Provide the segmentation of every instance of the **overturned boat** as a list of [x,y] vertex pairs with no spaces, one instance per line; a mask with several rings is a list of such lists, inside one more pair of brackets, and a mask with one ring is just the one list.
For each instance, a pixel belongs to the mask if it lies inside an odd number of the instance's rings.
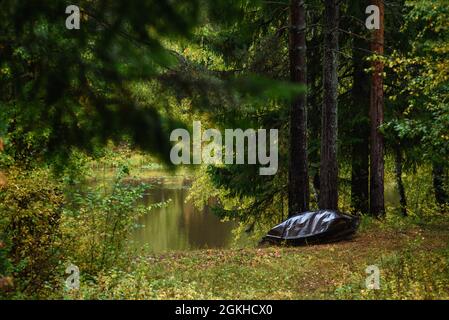
[[300,213],[291,217],[273,228],[268,232],[266,236],[262,238],[261,245],[266,244],[305,245],[310,244],[328,243],[351,239],[357,231],[359,224],[359,218],[351,215],[329,210],[321,210],[319,211],[312,211]]

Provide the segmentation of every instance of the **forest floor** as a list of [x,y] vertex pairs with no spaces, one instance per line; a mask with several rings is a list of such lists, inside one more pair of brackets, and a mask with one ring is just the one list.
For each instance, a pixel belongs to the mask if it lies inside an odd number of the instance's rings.
[[[353,240],[339,243],[304,247],[279,247],[212,250],[201,250],[182,253],[171,253],[146,256],[132,262],[128,274],[124,277],[116,274],[115,279],[121,279],[110,288],[110,275],[99,281],[96,293],[90,291],[89,298],[172,299],[432,299],[449,298],[449,223],[440,218],[432,222],[408,224],[371,222],[362,228]],[[380,271],[380,290],[366,290],[365,280],[368,275],[365,271],[370,265],[376,265]]]

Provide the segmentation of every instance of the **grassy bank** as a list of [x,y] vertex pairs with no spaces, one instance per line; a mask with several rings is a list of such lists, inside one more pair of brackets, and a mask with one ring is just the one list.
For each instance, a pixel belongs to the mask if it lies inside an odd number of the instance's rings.
[[[131,261],[127,270],[114,270],[100,275],[94,283],[82,282],[80,291],[68,294],[66,298],[83,299],[245,299],[352,299],[426,299],[449,298],[449,224],[439,219],[424,223],[396,222],[382,223],[375,221],[365,222],[356,238],[348,242],[296,248],[249,248],[238,250],[204,250],[181,253],[169,253],[161,255],[147,255]],[[377,265],[380,269],[380,290],[369,290],[365,288],[366,268],[370,265]]]

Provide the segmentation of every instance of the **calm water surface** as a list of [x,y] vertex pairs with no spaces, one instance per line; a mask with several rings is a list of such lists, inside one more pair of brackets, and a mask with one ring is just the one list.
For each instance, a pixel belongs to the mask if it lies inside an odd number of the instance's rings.
[[[147,205],[170,200],[171,202],[161,208],[155,208],[139,219],[138,223],[143,226],[134,231],[131,237],[137,247],[147,246],[152,252],[181,251],[208,248],[225,248],[231,246],[232,236],[232,231],[235,226],[234,222],[223,222],[212,213],[210,207],[206,207],[202,210],[196,209],[191,202],[186,202],[191,182],[181,177],[170,177],[158,176],[148,179],[142,179],[141,182],[147,182],[153,186],[147,190],[141,203]],[[386,184],[385,196],[386,203],[390,205],[398,205],[398,195],[394,184]],[[132,182],[140,182],[135,180]]]
[[131,238],[140,247],[146,245],[154,252],[159,252],[179,250],[190,250],[204,248],[221,248],[230,246],[232,238],[232,230],[236,224],[229,222],[221,222],[211,211],[209,207],[206,207],[201,211],[195,208],[192,203],[186,201],[189,190],[188,183],[165,183],[164,178],[160,178],[153,187],[147,190],[146,194],[142,200],[143,204],[148,205],[169,200],[170,198],[170,203],[161,208],[156,208],[141,218],[138,223],[143,226],[135,230]]

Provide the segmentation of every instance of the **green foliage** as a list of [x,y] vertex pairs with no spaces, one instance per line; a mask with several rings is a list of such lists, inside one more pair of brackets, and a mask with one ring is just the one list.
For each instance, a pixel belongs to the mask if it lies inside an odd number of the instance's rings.
[[65,208],[62,223],[62,228],[64,233],[68,260],[77,265],[84,274],[93,276],[102,270],[116,267],[128,258],[129,246],[128,240],[131,232],[138,227],[137,222],[138,217],[147,212],[153,208],[135,204],[142,196],[149,185],[142,184],[135,186],[123,183],[123,179],[127,174],[127,168],[122,166],[109,189],[102,185],[78,189],[74,188],[70,191],[71,203]]
[[123,179],[127,176],[128,167],[121,165],[117,175],[109,187],[102,185],[86,187],[87,180],[80,177],[84,164],[78,167],[78,181],[68,180],[65,185],[54,177],[48,169],[42,169],[25,172],[16,168],[8,168],[8,184],[0,190],[0,288],[9,290],[2,293],[9,297],[21,298],[46,297],[62,290],[64,278],[64,266],[69,262],[75,263],[80,269],[83,276],[87,279],[94,279],[99,272],[103,270],[127,266],[132,252],[129,234],[138,227],[137,220],[139,216],[165,203],[156,203],[147,207],[135,204],[150,186],[143,184],[138,185],[124,184]]
[[164,69],[176,64],[177,59],[162,43],[164,39],[187,36],[198,20],[198,1],[185,2],[175,1],[145,1],[133,4],[123,1],[82,1],[77,3],[82,13],[81,30],[66,30],[65,25],[65,8],[67,4],[64,0],[44,4],[38,1],[19,1],[11,0],[2,2],[0,12],[0,53],[1,59],[0,76],[2,124],[7,126],[9,133],[9,150],[16,158],[33,157],[36,161],[38,157],[66,158],[73,146],[91,152],[109,138],[120,140],[124,134],[129,135],[140,148],[151,150],[167,161],[169,146],[167,133],[154,106],[141,106],[132,98],[126,84],[131,81],[154,78]]
[[279,130],[280,167],[275,177],[259,176],[257,165],[230,165],[202,168],[199,178],[192,188],[191,197],[197,203],[204,203],[204,195],[205,185],[214,190],[214,194],[220,199],[220,205],[214,208],[214,212],[220,217],[226,219],[236,219],[260,230],[265,229],[267,225],[282,219],[282,208],[285,203],[287,154],[288,144],[288,105],[298,94],[305,94],[305,89],[287,82],[288,77],[286,56],[288,56],[285,33],[281,30],[287,18],[281,2],[277,4],[248,2],[241,20],[232,24],[217,25],[199,30],[197,37],[201,36],[203,47],[222,58],[227,73],[239,75],[231,82],[242,93],[236,101],[231,94],[231,100],[235,105],[215,109],[210,118],[220,128],[267,128]]
[[[441,189],[448,192],[447,157],[449,153],[449,68],[449,6],[447,0],[406,1],[396,0],[386,7],[386,54],[382,57],[358,57],[360,65],[379,58],[386,64],[386,123],[382,128],[389,149],[399,146],[405,155],[403,180],[408,201],[408,218],[399,217],[396,203],[389,204],[386,218],[382,223],[363,216],[361,230],[364,247],[350,244],[312,249],[271,248],[262,250],[208,251],[162,257],[137,257],[127,240],[139,216],[151,209],[136,205],[148,186],[127,184],[123,181],[135,164],[151,169],[161,165],[153,162],[157,157],[168,163],[170,129],[187,126],[194,119],[216,128],[270,128],[279,130],[279,170],[275,176],[260,176],[256,165],[199,166],[189,198],[200,208],[212,197],[218,200],[214,211],[220,218],[239,221],[234,235],[249,240],[244,246],[251,246],[272,226],[286,217],[287,200],[289,133],[289,104],[300,94],[308,94],[310,175],[318,174],[322,68],[322,1],[307,2],[308,89],[289,83],[288,1],[232,0],[146,1],[78,1],[82,15],[81,30],[66,30],[65,0],[52,2],[7,0],[0,3],[0,135],[4,139],[6,148],[0,156],[0,180],[4,171],[9,181],[0,191],[0,289],[14,282],[14,297],[60,297],[66,294],[62,289],[63,265],[69,261],[79,266],[84,284],[80,292],[67,294],[73,298],[264,298],[334,297],[339,298],[428,298],[447,297],[448,250],[420,253],[421,233],[408,234],[449,208],[435,202],[432,166],[442,167]],[[368,113],[352,99],[354,59],[355,42],[369,36],[357,15],[365,8],[348,0],[341,5],[339,121],[340,209],[350,211],[352,143],[361,141],[362,132],[353,128],[367,126]],[[380,292],[368,292],[361,287],[364,265],[378,261],[385,270],[385,285]],[[101,167],[104,181],[109,169],[119,169],[119,174],[109,184],[85,187],[101,174],[91,172]],[[395,191],[393,169],[388,156],[385,177],[388,192]],[[394,243],[397,234],[407,234],[410,247]],[[386,232],[386,244],[368,247]],[[445,238],[431,225],[435,243]],[[341,279],[330,279],[325,266],[335,274],[341,271]],[[380,258],[374,249],[387,252]],[[313,272],[320,267],[322,277]],[[52,175],[47,165],[59,176]]]
[[395,107],[397,114],[385,127],[387,133],[391,134],[410,150],[414,151],[414,160],[420,162],[425,161],[429,162],[446,163],[449,152],[449,137],[446,132],[449,122],[448,94],[449,86],[449,74],[447,66],[449,61],[448,33],[449,27],[448,23],[449,17],[448,4],[446,0],[438,1],[406,1],[405,20],[400,32],[406,37],[407,44],[393,51],[393,54],[385,61],[393,80],[388,92],[390,104]]
[[[149,151],[168,162],[170,144],[168,140],[170,129],[180,125],[168,117],[162,117],[164,104],[155,97],[143,101],[135,95],[135,86],[144,83],[160,84],[162,88],[151,90],[152,94],[163,93],[160,100],[164,102],[168,87],[173,89],[171,95],[180,87],[184,88],[188,96],[201,97],[192,93],[192,88],[204,90],[200,85],[215,83],[208,91],[222,91],[226,88],[228,97],[237,92],[247,91],[254,97],[261,91],[268,96],[288,94],[292,91],[278,83],[276,93],[269,87],[272,82],[252,79],[244,79],[234,83],[221,76],[205,76],[207,72],[189,75],[182,66],[188,60],[171,48],[191,38],[195,27],[203,20],[200,15],[214,17],[213,12],[220,12],[223,6],[236,17],[241,10],[241,4],[249,1],[215,1],[204,6],[204,1],[143,1],[133,4],[123,1],[82,1],[76,4],[81,8],[81,30],[69,30],[65,28],[65,1],[55,1],[43,4],[37,1],[24,1],[8,0],[1,3],[0,29],[5,31],[0,35],[0,106],[1,130],[7,129],[7,151],[16,161],[45,160],[49,158],[62,164],[75,148],[92,153],[110,139],[120,143],[127,136],[140,148]],[[206,99],[202,99],[205,104],[212,104],[217,92],[211,92]]]
[[23,294],[32,295],[45,286],[47,282],[52,280],[54,273],[54,267],[61,257],[61,236],[60,223],[64,198],[61,185],[54,181],[47,170],[37,170],[30,172],[24,172],[17,169],[11,169],[8,176],[8,185],[0,191],[0,222],[0,235],[7,248],[0,248],[0,255],[6,257],[5,262],[10,264],[9,271],[14,278],[15,290]]

